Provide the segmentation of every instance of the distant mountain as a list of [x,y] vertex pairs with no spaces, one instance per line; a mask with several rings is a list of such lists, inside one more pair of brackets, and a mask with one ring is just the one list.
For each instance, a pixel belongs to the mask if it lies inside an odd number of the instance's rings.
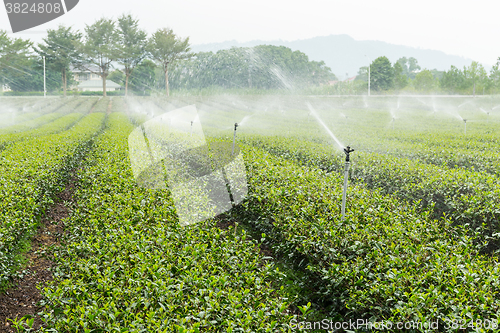
[[[251,47],[264,44],[268,45],[283,46],[290,47],[293,51],[298,50],[308,55],[310,60],[320,61],[323,60],[340,79],[345,78],[347,73],[350,78],[357,74],[360,67],[366,66],[369,62],[366,56],[373,60],[380,56],[385,56],[393,63],[402,57],[413,57],[417,59],[419,64],[422,68],[442,70],[449,70],[451,65],[461,68],[471,65],[472,59],[447,54],[441,51],[415,48],[378,41],[358,41],[347,35],[329,35],[331,36],[316,37],[308,39],[292,41],[267,41],[257,40],[241,43],[233,40],[219,43],[193,45],[191,49],[195,52],[206,52],[210,51],[215,52],[222,49],[228,49],[232,47]],[[489,72],[490,66],[484,65]]]

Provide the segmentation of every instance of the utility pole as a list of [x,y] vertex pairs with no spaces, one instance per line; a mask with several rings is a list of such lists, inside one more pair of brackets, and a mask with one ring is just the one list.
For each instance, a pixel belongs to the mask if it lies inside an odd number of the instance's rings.
[[44,72],[44,98],[46,98],[46,63],[45,56],[43,56],[43,60]]
[[370,74],[371,68],[370,70],[371,64],[371,60],[366,54],[365,57],[367,57],[369,59],[368,74],[368,96],[370,96]]

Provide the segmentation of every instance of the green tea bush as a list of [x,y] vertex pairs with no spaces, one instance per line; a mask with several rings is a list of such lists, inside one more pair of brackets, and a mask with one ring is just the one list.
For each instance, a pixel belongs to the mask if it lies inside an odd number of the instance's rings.
[[[108,120],[107,129],[97,141],[82,170],[78,174],[78,188],[75,194],[76,202],[71,217],[66,220],[67,234],[63,244],[55,253],[56,266],[54,283],[44,290],[46,331],[88,332],[92,331],[163,332],[272,332],[289,331],[288,324],[292,316],[288,309],[288,301],[274,281],[281,274],[258,254],[258,242],[248,239],[245,231],[232,228],[225,230],[216,228],[213,219],[184,229],[180,226],[168,191],[143,189],[137,186],[131,171],[127,153],[127,139],[133,128],[124,113],[113,113]],[[113,103],[113,110],[121,105]]]
[[53,197],[58,190],[70,170],[81,157],[82,152],[94,135],[100,128],[104,119],[104,114],[95,114],[86,117],[71,129],[60,133],[32,138],[10,145],[0,153],[0,286],[5,287],[19,267],[19,252],[34,233],[39,222],[48,207],[53,201]]
[[[384,193],[393,195],[405,201],[418,203],[422,209],[432,209],[433,217],[440,218],[445,215],[456,224],[466,226],[473,232],[478,232],[482,234],[478,241],[483,250],[489,252],[498,250],[500,243],[500,209],[500,178],[485,172],[478,172],[467,169],[459,169],[427,164],[413,160],[384,154],[357,152],[353,155],[350,178],[354,183],[361,184],[371,189],[381,189]],[[297,161],[301,164],[322,169],[328,172],[340,173],[344,165],[343,159],[336,154],[332,155],[331,148],[324,145],[301,141],[293,138],[273,138],[246,139],[248,143],[262,148],[278,156]]]
[[265,234],[270,244],[285,259],[296,263],[305,270],[315,273],[318,277],[315,285],[319,299],[330,307],[330,316],[338,320],[361,318],[374,321],[389,320],[394,322],[411,320],[423,322],[439,320],[443,328],[455,319],[473,320],[499,320],[500,304],[498,297],[500,290],[498,260],[479,255],[471,237],[461,228],[454,228],[448,219],[437,220],[431,218],[430,212],[419,212],[418,206],[359,186],[350,187],[348,192],[347,213],[345,220],[340,219],[340,207],[342,191],[342,179],[339,175],[299,166],[291,162],[254,148],[245,148],[250,196],[240,209],[240,214],[248,217],[246,221]]

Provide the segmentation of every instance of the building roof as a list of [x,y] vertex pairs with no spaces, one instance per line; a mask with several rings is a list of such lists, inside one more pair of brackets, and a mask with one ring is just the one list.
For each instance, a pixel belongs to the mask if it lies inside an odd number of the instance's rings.
[[76,67],[72,65],[70,65],[70,71],[76,73],[91,73],[89,72],[100,73],[101,71],[101,70],[98,66],[94,65],[90,65],[88,66],[84,69]]
[[[83,81],[78,84],[78,88],[98,88],[102,87],[102,80],[86,80],[88,81]],[[110,80],[106,80],[106,87],[109,88],[119,88],[122,86]]]

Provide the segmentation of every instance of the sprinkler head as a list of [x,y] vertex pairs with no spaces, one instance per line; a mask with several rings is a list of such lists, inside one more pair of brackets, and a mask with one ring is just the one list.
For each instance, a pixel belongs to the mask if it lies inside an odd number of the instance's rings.
[[463,119],[464,123],[468,122],[467,121],[467,119]]
[[346,146],[348,147],[344,148],[344,152],[346,155],[346,162],[349,162],[350,160],[350,153],[354,151],[354,149],[351,149],[350,146]]
[[234,128],[234,129],[236,132],[238,125],[239,127],[238,123],[235,123]]

